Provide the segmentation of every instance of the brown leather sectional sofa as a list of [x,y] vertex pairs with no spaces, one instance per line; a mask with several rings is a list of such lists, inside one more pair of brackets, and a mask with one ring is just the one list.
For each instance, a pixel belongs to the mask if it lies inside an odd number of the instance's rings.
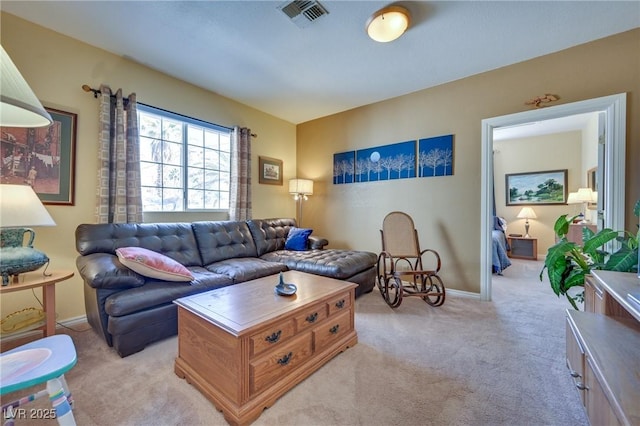
[[[76,248],[80,255],[75,262],[84,283],[85,306],[88,322],[121,357],[140,351],[148,344],[177,334],[177,306],[171,302],[178,298],[290,270],[295,270],[349,281],[357,283],[356,296],[371,291],[375,283],[376,254],[363,251],[324,249],[328,241],[313,236],[309,238],[308,250],[300,251],[284,250],[285,242],[290,229],[296,226],[295,220],[286,218],[239,221],[219,221],[184,223],[109,224],[81,224],[76,231]],[[117,248],[130,246],[141,247],[166,255],[187,267],[194,277],[192,282],[170,282],[144,277],[121,264],[115,252]]]

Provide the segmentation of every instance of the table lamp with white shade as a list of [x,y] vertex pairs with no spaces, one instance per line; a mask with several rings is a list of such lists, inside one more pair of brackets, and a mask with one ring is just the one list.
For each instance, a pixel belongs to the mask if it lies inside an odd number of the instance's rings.
[[525,238],[530,238],[529,231],[529,219],[533,219],[537,218],[537,217],[534,211],[531,207],[523,207],[519,213],[518,212],[517,218],[524,218],[525,220]]
[[575,199],[577,203],[582,203],[583,205],[582,213],[583,217],[582,223],[587,223],[589,222],[586,217],[586,211],[588,203],[597,203],[597,193],[590,188],[586,187],[584,188],[579,188],[576,194]]
[[[8,285],[10,275],[14,276],[14,282],[18,281],[18,274],[35,270],[47,263],[49,259],[45,254],[33,248],[32,244],[36,233],[29,227],[34,226],[53,226],[55,223],[31,186],[23,185],[0,184],[0,273],[2,277],[2,285]],[[52,118],[42,105],[17,68],[3,47],[0,45],[0,126],[31,128],[45,127],[52,124]],[[23,247],[25,233],[30,235],[27,245]]]

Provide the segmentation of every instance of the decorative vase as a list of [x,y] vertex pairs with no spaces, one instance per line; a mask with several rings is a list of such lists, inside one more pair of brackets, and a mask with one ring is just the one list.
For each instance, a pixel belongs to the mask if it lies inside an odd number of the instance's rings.
[[293,284],[284,282],[283,274],[284,273],[280,272],[279,277],[279,282],[274,289],[277,295],[290,296],[296,293],[297,287]]
[[[9,284],[9,276],[13,275],[16,282],[18,274],[33,271],[39,268],[49,262],[49,258],[43,253],[33,248],[33,242],[35,237],[35,233],[32,229],[26,228],[5,228],[0,230],[0,273],[2,276],[2,285],[5,286]],[[29,239],[26,246],[23,246],[24,240],[24,235],[30,233]]]

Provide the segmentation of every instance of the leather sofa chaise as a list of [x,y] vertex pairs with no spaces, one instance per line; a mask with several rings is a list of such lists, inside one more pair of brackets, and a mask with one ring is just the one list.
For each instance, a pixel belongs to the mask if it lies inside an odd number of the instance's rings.
[[[177,308],[173,301],[178,298],[290,270],[295,270],[358,283],[356,297],[372,290],[375,283],[376,254],[363,251],[325,249],[328,240],[312,236],[308,239],[307,251],[285,250],[285,243],[290,230],[296,226],[295,220],[286,218],[239,221],[208,221],[188,223],[100,224],[80,224],[76,230],[77,268],[84,282],[84,296],[87,319],[92,328],[122,357],[141,351],[148,344],[177,334]],[[125,247],[140,247],[166,256],[185,266],[194,278],[188,282],[176,282],[147,277],[127,268],[118,258],[116,250]]]

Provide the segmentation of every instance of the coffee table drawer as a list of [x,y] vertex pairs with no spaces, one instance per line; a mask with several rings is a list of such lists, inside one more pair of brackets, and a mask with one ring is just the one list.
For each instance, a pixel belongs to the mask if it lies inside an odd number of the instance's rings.
[[339,339],[347,333],[352,330],[351,323],[351,313],[347,311],[331,318],[327,321],[313,330],[314,339],[316,352],[320,352],[334,341]]
[[271,329],[264,330],[257,334],[250,337],[251,355],[252,357],[261,353],[267,349],[275,348],[277,344],[286,340],[295,335],[294,320],[289,320],[285,322],[275,325]]
[[295,321],[298,332],[302,331],[323,321],[327,316],[327,308],[325,304],[320,304],[319,306],[315,306],[301,314],[295,317]]
[[313,355],[312,341],[312,337],[311,333],[306,333],[281,346],[277,349],[250,363],[250,396],[267,387],[276,381],[286,376],[293,370],[302,364]]
[[328,302],[329,317],[330,316],[338,312],[344,311],[348,311],[351,304],[351,298],[349,293],[345,293]]

